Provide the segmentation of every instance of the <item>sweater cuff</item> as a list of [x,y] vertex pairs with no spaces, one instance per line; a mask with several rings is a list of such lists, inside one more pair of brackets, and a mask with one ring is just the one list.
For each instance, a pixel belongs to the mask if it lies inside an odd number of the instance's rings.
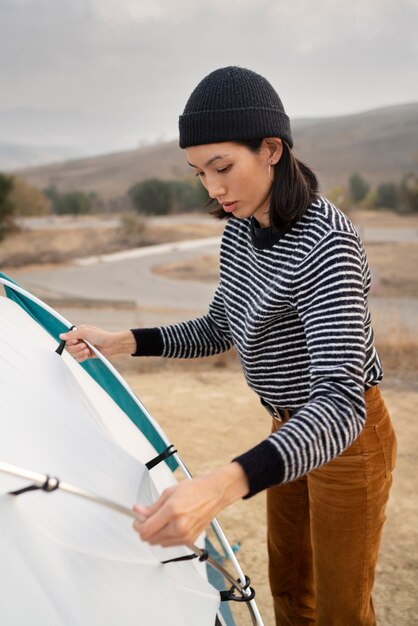
[[161,331],[159,328],[148,328],[142,329],[131,329],[136,341],[137,346],[135,351],[131,356],[162,356],[164,348],[164,343]]
[[245,453],[233,459],[233,460],[241,465],[247,477],[249,485],[249,491],[243,499],[250,498],[263,490],[283,482],[285,474],[285,466],[284,461],[277,449],[268,439],[267,439]]

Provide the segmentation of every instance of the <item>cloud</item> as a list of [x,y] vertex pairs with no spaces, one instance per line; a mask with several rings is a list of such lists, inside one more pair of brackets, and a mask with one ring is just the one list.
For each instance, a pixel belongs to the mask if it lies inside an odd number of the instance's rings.
[[418,3],[414,0],[353,0],[346,4],[333,0],[275,0],[44,0],[1,0],[0,5],[0,77],[3,109],[22,105],[48,109],[71,109],[102,114],[113,120],[123,136],[153,137],[176,132],[178,117],[190,92],[201,78],[215,68],[232,64],[248,67],[265,75],[278,90],[291,116],[313,117],[344,113],[405,101],[418,100],[418,82],[416,78]]

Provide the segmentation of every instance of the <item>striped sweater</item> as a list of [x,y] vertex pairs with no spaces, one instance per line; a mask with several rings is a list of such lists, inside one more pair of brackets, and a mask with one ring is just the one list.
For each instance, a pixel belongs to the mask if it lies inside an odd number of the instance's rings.
[[320,196],[291,229],[280,233],[270,228],[261,229],[254,218],[240,220],[232,217],[226,225],[221,245],[220,282],[207,314],[200,318],[161,328],[133,330],[138,344],[136,355],[157,355],[188,358],[212,355],[236,347],[248,385],[264,400],[281,408],[291,409],[294,414],[277,432],[235,459],[245,469],[250,487],[248,497],[270,486],[293,480],[336,457],[359,435],[365,420],[364,390],[382,380],[382,369],[373,342],[373,333],[367,299],[370,286],[370,274],[364,249],[356,230],[346,215]]

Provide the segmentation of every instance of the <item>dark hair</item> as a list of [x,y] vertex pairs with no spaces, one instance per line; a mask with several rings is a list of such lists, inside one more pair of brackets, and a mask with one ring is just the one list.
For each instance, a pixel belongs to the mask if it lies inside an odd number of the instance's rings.
[[[271,190],[269,210],[270,224],[277,229],[289,228],[301,218],[318,195],[318,181],[316,176],[309,167],[294,157],[292,152],[286,141],[282,140],[283,148],[283,153],[275,168],[274,178]],[[252,139],[254,140],[237,141],[233,142],[245,146],[254,153],[259,153],[263,139]],[[233,215],[224,211],[218,204],[208,212],[218,219],[229,219]],[[210,208],[213,202],[218,202],[212,198],[207,204],[205,208]]]

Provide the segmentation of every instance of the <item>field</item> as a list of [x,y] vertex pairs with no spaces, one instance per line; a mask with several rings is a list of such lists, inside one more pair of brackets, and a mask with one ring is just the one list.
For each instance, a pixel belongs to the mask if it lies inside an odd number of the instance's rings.
[[[265,437],[270,429],[269,417],[247,386],[234,353],[194,361],[169,361],[157,358],[139,359],[122,358],[115,361],[118,368],[141,398],[147,408],[158,420],[181,453],[193,475],[200,475],[229,460]],[[378,569],[374,598],[380,625],[385,626],[413,626],[418,614],[418,602],[415,582],[418,570],[417,547],[416,461],[417,457],[418,422],[415,418],[418,404],[418,338],[395,323],[392,333],[384,333],[376,326],[377,343],[385,369],[385,379],[381,387],[398,435],[399,454]],[[93,233],[80,231],[21,233],[3,243],[0,248],[0,258],[8,259],[11,267],[39,262],[39,250],[49,250],[47,263],[66,262],[78,254],[97,254],[98,250],[110,252],[113,246],[135,246],[134,240],[148,243],[218,234],[220,226],[214,223],[212,232],[194,225],[154,229],[150,226],[131,234],[106,227]],[[245,572],[250,575],[257,592],[257,601],[266,626],[274,626],[267,579],[264,493],[254,498],[237,503],[221,514],[220,518],[231,543],[240,542],[239,558]],[[371,244],[366,245],[370,265],[376,277],[375,296],[385,298],[418,298],[418,279],[416,273],[418,258],[418,242]],[[153,270],[176,279],[210,281],[217,280],[217,258],[197,255],[192,263],[161,264]],[[110,330],[120,326],[122,312],[115,310],[75,309],[70,301],[60,311],[75,323],[104,323]],[[398,227],[418,229],[418,219],[357,212],[353,217],[357,225],[378,225],[389,229]],[[139,325],[154,312],[139,309],[134,313]],[[240,626],[250,624],[244,608],[240,607]],[[128,243],[123,244],[123,237],[128,237]]]
[[119,227],[108,226],[108,220],[100,220],[97,228],[82,227],[83,219],[72,220],[66,228],[35,230],[22,230],[13,233],[0,243],[0,268],[16,268],[49,264],[67,263],[74,259],[94,255],[104,254],[137,247],[172,241],[220,235],[222,231],[222,225],[215,222],[209,225],[193,224],[180,224],[175,227],[151,223],[143,217],[132,215],[127,215]]

